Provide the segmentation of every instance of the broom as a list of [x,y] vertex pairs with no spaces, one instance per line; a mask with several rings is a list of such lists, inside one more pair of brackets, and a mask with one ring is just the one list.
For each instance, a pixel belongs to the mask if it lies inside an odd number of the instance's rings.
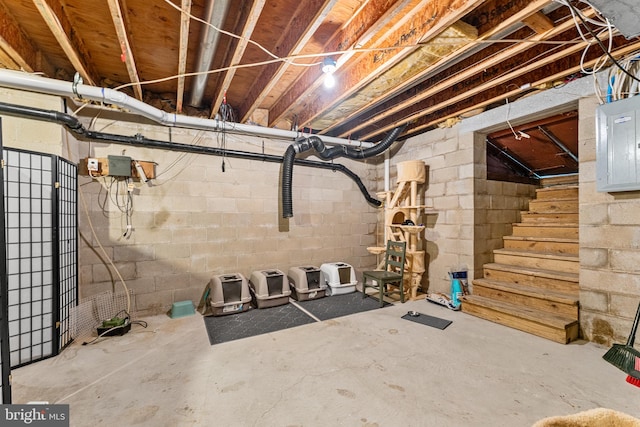
[[605,360],[629,375],[635,377],[632,373],[637,373],[636,368],[636,361],[640,359],[640,352],[633,348],[637,329],[640,318],[640,304],[639,304],[628,340],[625,345],[621,344],[615,344],[602,356]]

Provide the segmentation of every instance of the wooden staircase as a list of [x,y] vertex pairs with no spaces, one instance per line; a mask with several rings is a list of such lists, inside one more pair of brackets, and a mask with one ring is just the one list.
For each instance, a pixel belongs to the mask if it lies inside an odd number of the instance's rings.
[[562,343],[568,343],[579,338],[579,297],[578,188],[576,184],[536,189],[536,199],[531,201],[527,212],[522,212],[522,222],[513,225],[513,235],[504,237],[504,248],[494,250],[494,262],[483,266],[483,278],[473,280],[473,294],[463,297],[462,311],[498,323]]

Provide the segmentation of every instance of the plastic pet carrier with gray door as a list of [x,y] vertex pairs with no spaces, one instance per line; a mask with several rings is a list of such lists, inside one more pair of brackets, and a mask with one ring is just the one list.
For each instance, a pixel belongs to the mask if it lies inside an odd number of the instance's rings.
[[319,268],[314,266],[301,266],[289,268],[288,275],[292,298],[302,301],[320,298],[325,296],[326,285],[320,281],[320,275],[321,272]]
[[206,316],[219,316],[243,312],[250,309],[251,296],[246,278],[240,273],[217,275],[212,278],[206,288],[201,302],[198,307],[202,314]]
[[287,304],[291,293],[287,276],[282,271],[275,269],[269,270],[261,270],[252,272],[249,285],[253,295],[254,303],[257,308],[264,308]]

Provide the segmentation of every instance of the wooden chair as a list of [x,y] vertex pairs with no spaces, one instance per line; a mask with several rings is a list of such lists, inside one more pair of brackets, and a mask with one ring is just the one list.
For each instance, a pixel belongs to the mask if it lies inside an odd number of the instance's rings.
[[[379,299],[381,308],[384,304],[383,297],[395,293],[400,293],[400,301],[404,303],[404,291],[403,278],[406,253],[406,242],[388,240],[386,248],[384,266],[384,270],[363,271],[363,282],[362,286],[363,298],[367,297],[366,288],[376,288],[379,292]],[[387,290],[388,284],[398,288],[398,290]],[[373,282],[370,284],[366,283],[369,278]]]

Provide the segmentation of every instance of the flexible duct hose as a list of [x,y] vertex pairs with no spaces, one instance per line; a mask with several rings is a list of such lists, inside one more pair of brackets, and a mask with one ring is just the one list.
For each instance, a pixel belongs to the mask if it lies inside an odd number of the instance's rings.
[[[288,147],[285,153],[282,168],[282,181],[281,185],[282,195],[282,206],[283,218],[289,218],[293,217],[292,197],[292,187],[293,165],[296,154],[310,150],[311,148],[315,149],[317,156],[324,160],[331,160],[340,157],[347,157],[353,159],[363,159],[375,156],[381,154],[389,148],[406,127],[406,124],[395,128],[381,141],[372,147],[362,150],[347,146],[335,146],[327,148],[322,140],[318,137],[314,135],[303,139],[298,140]],[[361,181],[358,184],[361,190],[368,194]],[[382,204],[374,198],[376,207]],[[371,204],[370,196],[366,198]]]
[[285,152],[283,158],[281,179],[282,199],[282,208],[283,218],[288,218],[293,216],[292,195],[292,184],[293,164],[295,159],[296,153],[293,145],[290,145]]

